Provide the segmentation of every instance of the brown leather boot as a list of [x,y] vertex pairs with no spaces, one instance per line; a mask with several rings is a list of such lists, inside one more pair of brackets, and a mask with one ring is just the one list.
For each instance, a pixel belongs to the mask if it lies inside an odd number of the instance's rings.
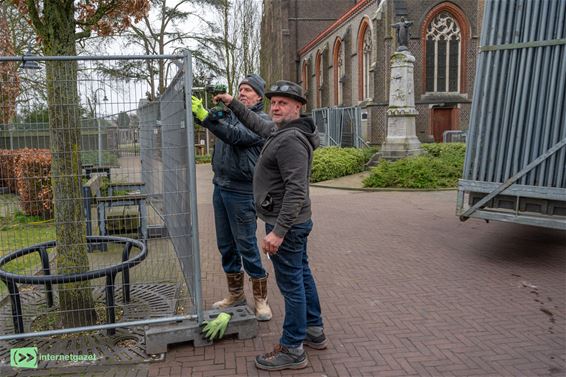
[[258,279],[250,278],[252,282],[253,293],[255,304],[255,316],[258,321],[269,321],[272,317],[272,312],[269,306],[267,298],[267,281],[268,275],[266,277]]
[[244,272],[238,273],[226,273],[229,293],[228,297],[227,297],[220,301],[214,303],[212,307],[215,309],[224,309],[224,308],[237,306],[246,305],[246,300],[244,292]]

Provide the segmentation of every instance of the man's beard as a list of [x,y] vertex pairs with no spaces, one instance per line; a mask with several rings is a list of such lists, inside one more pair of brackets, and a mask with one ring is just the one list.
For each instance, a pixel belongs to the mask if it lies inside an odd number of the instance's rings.
[[292,121],[288,119],[282,119],[280,120],[275,122],[278,128],[282,128],[284,127]]

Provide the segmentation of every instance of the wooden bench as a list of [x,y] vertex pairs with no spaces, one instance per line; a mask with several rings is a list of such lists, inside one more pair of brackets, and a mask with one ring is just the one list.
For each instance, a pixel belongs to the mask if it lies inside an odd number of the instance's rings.
[[[87,236],[93,235],[92,216],[92,206],[96,204],[98,221],[99,235],[105,236],[109,234],[109,230],[118,230],[122,224],[126,229],[128,225],[134,224],[137,229],[140,238],[144,241],[148,239],[147,209],[146,202],[147,195],[141,193],[144,183],[112,183],[108,184],[108,195],[104,197],[101,193],[102,183],[102,176],[96,175],[91,177],[83,187],[83,196],[85,211]],[[119,195],[112,195],[119,190],[133,190],[133,194]],[[131,209],[137,206],[137,211]]]

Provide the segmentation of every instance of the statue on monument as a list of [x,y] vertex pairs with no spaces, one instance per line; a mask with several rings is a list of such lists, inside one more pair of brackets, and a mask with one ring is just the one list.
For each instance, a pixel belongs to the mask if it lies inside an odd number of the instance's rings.
[[398,46],[397,51],[404,51],[408,50],[408,46],[409,32],[409,27],[414,23],[411,21],[406,21],[404,17],[402,17],[400,22],[391,25],[391,27],[396,29]]

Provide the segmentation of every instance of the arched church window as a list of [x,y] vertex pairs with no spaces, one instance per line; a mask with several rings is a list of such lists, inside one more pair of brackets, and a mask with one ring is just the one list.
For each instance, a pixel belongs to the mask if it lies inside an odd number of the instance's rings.
[[368,28],[366,28],[363,39],[363,45],[362,49],[363,55],[363,65],[362,63],[363,71],[363,98],[365,99],[370,98],[370,91],[369,87],[370,79],[371,55],[372,51],[372,43],[371,30]]
[[305,92],[308,92],[309,88],[309,80],[308,63],[305,59],[305,61],[303,61],[302,72],[302,85]]
[[322,87],[324,83],[323,66],[323,57],[321,51],[319,51],[316,56],[315,71],[316,84],[317,88],[316,87],[317,98],[316,103],[318,108],[322,107]]
[[426,30],[426,92],[460,92],[460,81],[461,51],[462,35],[460,26],[452,14],[446,11],[442,11],[435,16],[429,24]]
[[357,36],[357,63],[358,91],[358,100],[362,101],[366,99],[371,98],[370,93],[370,72],[372,57],[373,42],[372,37],[372,33],[370,25],[370,21],[368,17],[364,17],[360,23]]
[[343,104],[343,95],[344,79],[345,73],[344,66],[345,58],[344,49],[342,46],[342,41],[339,39],[337,39],[335,44],[334,53],[334,72],[335,104],[339,105]]

